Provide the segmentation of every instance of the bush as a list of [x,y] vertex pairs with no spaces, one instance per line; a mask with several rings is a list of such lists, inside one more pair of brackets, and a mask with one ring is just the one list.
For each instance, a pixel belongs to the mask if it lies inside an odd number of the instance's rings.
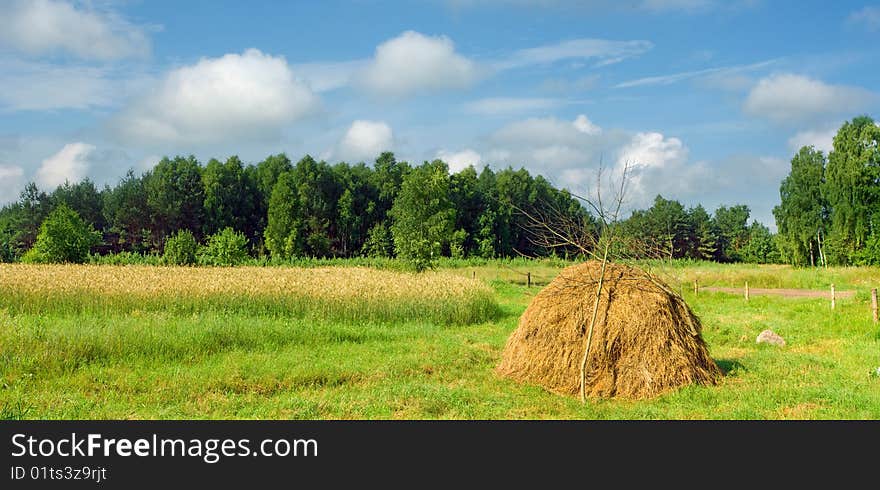
[[199,262],[206,265],[227,266],[232,266],[237,265],[249,259],[247,248],[247,238],[241,233],[236,231],[229,226],[208,238],[207,245],[200,250],[199,257]]
[[101,242],[101,235],[92,226],[81,219],[78,213],[62,203],[50,213],[40,226],[40,230],[33,248],[24,254],[21,260],[26,263],[83,263],[88,259],[91,248]]
[[163,262],[169,265],[192,265],[196,263],[199,246],[193,234],[188,229],[182,229],[166,240],[164,249]]

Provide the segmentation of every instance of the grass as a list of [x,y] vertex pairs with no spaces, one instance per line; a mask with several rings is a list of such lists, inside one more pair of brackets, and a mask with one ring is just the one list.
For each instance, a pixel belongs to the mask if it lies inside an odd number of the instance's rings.
[[[746,276],[753,287],[826,287],[833,280],[839,289],[857,289],[860,295],[840,301],[832,313],[826,300],[753,297],[748,303],[738,295],[702,292],[696,296],[684,286],[685,297],[702,320],[710,353],[727,373],[720,386],[691,386],[646,402],[596,400],[585,404],[498,377],[492,372],[506,340],[537,287],[527,288],[522,273],[532,271],[533,283],[543,283],[558,272],[559,264],[522,262],[502,264],[466,265],[444,269],[440,284],[454,279],[485,288],[495,312],[473,320],[450,323],[405,307],[390,315],[324,316],[328,303],[297,315],[239,303],[228,309],[209,302],[186,308],[193,298],[178,292],[139,309],[124,299],[102,300],[102,308],[81,308],[87,297],[79,292],[58,305],[42,300],[39,309],[8,299],[33,269],[3,270],[0,279],[0,418],[131,418],[162,419],[166,418],[445,419],[880,419],[880,378],[873,373],[880,364],[880,328],[872,323],[865,291],[880,281],[880,269],[797,270],[774,266],[687,264],[662,271],[685,285],[698,275],[702,284],[737,286]],[[754,344],[755,335],[769,327],[787,339],[788,346],[780,348]],[[255,277],[251,268],[197,270],[206,272]],[[348,277],[360,270],[338,266],[327,273]],[[374,278],[380,271],[370,270],[359,279]],[[428,282],[418,295],[432,294]],[[36,301],[37,293],[17,299]],[[272,268],[276,275],[287,268]]]

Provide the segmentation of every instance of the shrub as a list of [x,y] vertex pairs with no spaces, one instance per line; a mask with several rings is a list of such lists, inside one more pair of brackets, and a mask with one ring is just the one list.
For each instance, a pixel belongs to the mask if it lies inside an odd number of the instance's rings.
[[187,229],[182,229],[166,240],[164,249],[163,262],[170,265],[192,265],[196,263],[199,246],[193,234]]
[[241,233],[236,231],[230,227],[228,227],[215,234],[210,236],[207,241],[207,245],[200,250],[199,257],[199,262],[206,265],[227,266],[233,266],[246,261],[249,257],[247,250],[247,238]]
[[78,213],[62,203],[50,213],[40,226],[40,230],[33,248],[24,254],[21,260],[26,263],[83,263],[88,259],[91,248],[101,242],[101,235],[92,226],[81,219]]

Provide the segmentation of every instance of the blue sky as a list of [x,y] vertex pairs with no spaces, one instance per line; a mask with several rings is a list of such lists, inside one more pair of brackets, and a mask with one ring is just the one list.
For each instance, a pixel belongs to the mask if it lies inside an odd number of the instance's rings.
[[579,193],[590,193],[598,164],[615,171],[627,163],[637,165],[628,196],[629,208],[646,206],[659,193],[691,205],[749,204],[753,217],[775,229],[771,213],[792,154],[806,143],[828,151],[835,128],[855,115],[880,113],[880,51],[880,4],[867,2],[804,2],[684,0],[578,1],[556,0],[476,0],[269,2],[256,1],[0,0],[0,202],[13,201],[28,180],[48,190],[67,179],[91,178],[100,184],[113,184],[129,169],[146,170],[163,155],[194,154],[202,161],[236,154],[249,163],[283,151],[295,160],[307,153],[329,161],[370,162],[384,149],[414,163],[441,157],[456,171],[466,165],[525,168]]

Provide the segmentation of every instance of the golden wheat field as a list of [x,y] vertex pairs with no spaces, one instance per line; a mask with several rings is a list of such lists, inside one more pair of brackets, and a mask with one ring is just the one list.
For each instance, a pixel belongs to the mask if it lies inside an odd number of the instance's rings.
[[493,292],[485,283],[445,272],[432,272],[419,274],[371,269],[362,267],[286,268],[251,267],[210,268],[137,266],[0,264],[0,306],[15,312],[34,313],[96,311],[170,310],[176,312],[208,309],[246,311],[287,316],[316,316],[334,319],[386,320],[431,319],[449,323],[467,323],[491,318],[495,307]]

